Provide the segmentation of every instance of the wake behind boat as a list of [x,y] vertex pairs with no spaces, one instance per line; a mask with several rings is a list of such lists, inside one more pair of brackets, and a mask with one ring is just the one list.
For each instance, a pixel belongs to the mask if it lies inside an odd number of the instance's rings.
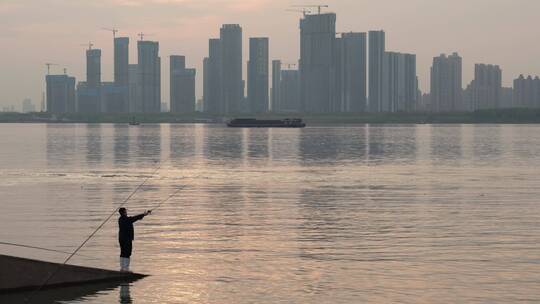
[[302,120],[297,118],[295,119],[271,120],[261,120],[249,118],[241,118],[237,119],[234,119],[228,122],[227,125],[228,127],[243,128],[304,128],[306,125]]

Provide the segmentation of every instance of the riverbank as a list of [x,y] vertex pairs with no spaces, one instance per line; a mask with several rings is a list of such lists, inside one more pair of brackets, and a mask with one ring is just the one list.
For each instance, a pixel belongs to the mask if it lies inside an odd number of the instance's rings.
[[482,123],[533,124],[540,123],[540,109],[503,109],[501,110],[486,110],[470,112],[442,113],[438,114],[430,113],[334,113],[330,114],[292,113],[245,114],[241,113],[224,116],[205,113],[191,113],[187,114],[165,113],[150,114],[146,113],[134,114],[83,114],[79,113],[67,114],[33,113],[0,113],[0,123],[128,123],[133,120],[142,123],[222,123],[232,118],[244,117],[264,119],[302,118],[308,124],[361,124],[365,123],[378,124],[394,124],[398,123],[409,124],[475,124]]

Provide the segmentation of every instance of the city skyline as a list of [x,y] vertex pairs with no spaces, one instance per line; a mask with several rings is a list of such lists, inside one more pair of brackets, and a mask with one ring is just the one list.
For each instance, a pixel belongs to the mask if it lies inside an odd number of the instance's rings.
[[[375,29],[385,29],[387,49],[399,52],[416,54],[420,89],[424,92],[429,91],[429,73],[433,58],[443,53],[459,52],[463,59],[463,78],[464,86],[474,78],[474,63],[498,64],[503,71],[503,86],[511,86],[514,79],[521,75],[538,75],[540,70],[539,63],[530,56],[535,53],[540,53],[540,47],[527,38],[533,20],[530,9],[540,8],[540,4],[529,1],[522,1],[519,6],[513,5],[508,1],[489,1],[492,13],[503,11],[499,18],[493,18],[478,10],[486,1],[479,1],[458,11],[468,18],[458,19],[455,10],[448,2],[431,5],[426,1],[414,1],[407,6],[384,7],[393,1],[385,1],[379,4],[371,4],[368,9],[355,1],[329,1],[330,8],[323,11],[337,13],[337,31],[347,31],[364,32]],[[50,45],[40,45],[40,52],[35,55],[36,50],[31,48],[7,49],[7,54],[1,60],[6,72],[0,72],[3,89],[0,105],[18,104],[28,96],[39,106],[44,88],[43,77],[46,72],[45,62],[53,62],[61,64],[50,69],[57,74],[61,74],[64,67],[79,81],[85,80],[86,69],[83,58],[85,50],[80,44],[90,39],[102,52],[102,81],[113,81],[113,46],[111,33],[100,29],[113,23],[120,28],[120,36],[130,36],[130,63],[136,62],[135,33],[141,31],[143,21],[139,27],[134,20],[104,24],[95,14],[102,10],[106,16],[109,10],[116,8],[120,17],[111,19],[124,19],[147,11],[149,16],[157,13],[164,8],[185,10],[193,12],[213,3],[223,3],[219,1],[203,1],[199,4],[189,1],[181,3],[174,1],[119,1],[109,4],[104,3],[91,5],[77,4],[67,5],[65,1],[42,1],[50,3],[52,8],[64,5],[67,12],[81,5],[88,9],[89,15],[75,25],[84,27],[75,40],[69,38],[72,34],[60,31],[54,33],[50,39],[57,41],[52,48],[58,55],[48,56]],[[202,62],[208,51],[208,38],[218,36],[222,20],[240,24],[243,30],[243,80],[247,81],[247,59],[250,37],[270,37],[270,60],[279,59],[285,62],[295,62],[299,56],[299,36],[298,21],[302,15],[284,11],[296,1],[255,1],[249,6],[241,6],[244,1],[226,1],[240,5],[241,9],[229,3],[220,13],[205,13],[205,20],[198,19],[192,22],[205,22],[209,28],[203,27],[187,34],[180,25],[169,23],[156,30],[156,25],[147,26],[148,40],[160,41],[160,55],[163,59],[174,54],[186,55],[187,65],[197,69],[197,98],[202,98]],[[429,27],[420,27],[420,24],[410,25],[411,10],[419,5],[429,12],[446,10],[448,14],[439,18],[450,22],[450,28],[439,32],[438,39],[429,39],[429,43],[418,45],[418,39],[440,28],[442,20]],[[29,43],[27,37],[33,35],[28,21],[25,27],[7,16],[7,32],[1,35],[1,40],[11,41],[14,47]],[[8,1],[0,5],[0,16],[23,9],[25,5],[42,6],[34,1]],[[163,61],[161,74],[162,82],[162,100],[168,103],[168,69]],[[519,22],[520,32],[512,36],[517,42],[511,43],[488,37],[503,36],[513,30],[512,25]],[[466,40],[481,31],[486,38],[472,43],[459,42],[459,38]],[[67,21],[51,20],[35,34],[43,32]],[[279,22],[270,19],[254,20],[270,12],[275,13]],[[516,48],[520,50],[520,56],[510,56]],[[165,12],[162,19],[170,21],[170,13]],[[464,23],[470,26],[467,33],[463,34]],[[481,52],[487,46],[491,47],[492,52]],[[420,20],[432,20],[423,13]],[[472,17],[477,17],[476,22],[471,26]],[[361,15],[361,21],[352,20]],[[457,7],[460,1],[452,1]],[[231,16],[235,10],[238,16]],[[363,6],[367,13],[360,11]],[[417,29],[411,33],[410,27]],[[504,47],[496,47],[502,42]],[[21,62],[20,57],[24,57],[25,61]],[[86,26],[86,22],[95,24]]]

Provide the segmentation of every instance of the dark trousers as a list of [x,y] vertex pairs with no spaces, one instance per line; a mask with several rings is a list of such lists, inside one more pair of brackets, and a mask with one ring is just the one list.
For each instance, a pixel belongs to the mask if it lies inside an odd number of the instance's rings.
[[130,240],[119,240],[121,251],[120,257],[125,258],[130,258],[132,253],[132,241]]

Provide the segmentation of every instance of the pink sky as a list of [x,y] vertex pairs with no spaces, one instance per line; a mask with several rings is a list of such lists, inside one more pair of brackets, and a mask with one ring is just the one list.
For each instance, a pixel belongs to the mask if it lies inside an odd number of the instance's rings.
[[[46,61],[62,64],[53,71],[60,73],[64,67],[79,80],[85,80],[84,44],[90,41],[103,51],[103,80],[112,80],[112,34],[100,29],[104,27],[116,27],[121,30],[120,34],[132,37],[131,62],[136,62],[135,41],[137,32],[149,33],[148,39],[160,41],[163,77],[162,85],[164,101],[168,101],[168,56],[174,54],[186,55],[189,66],[197,68],[198,75],[197,92],[202,93],[202,59],[207,53],[208,37],[218,37],[221,23],[240,23],[244,31],[244,61],[247,61],[247,40],[253,36],[270,36],[271,58],[295,63],[298,58],[298,14],[284,11],[291,5],[303,4],[307,1],[264,0],[105,0],[0,0],[0,17],[3,27],[0,37],[0,106],[11,104],[18,105],[27,96],[40,103]],[[429,90],[429,69],[433,57],[443,53],[459,52],[464,57],[464,81],[469,82],[473,75],[473,63],[490,63],[502,65],[504,85],[509,85],[520,73],[540,75],[540,45],[537,16],[540,9],[539,0],[328,0],[329,10],[338,14],[338,31],[367,31],[373,29],[384,29],[387,33],[387,46],[389,50],[416,53],[421,90]]]

